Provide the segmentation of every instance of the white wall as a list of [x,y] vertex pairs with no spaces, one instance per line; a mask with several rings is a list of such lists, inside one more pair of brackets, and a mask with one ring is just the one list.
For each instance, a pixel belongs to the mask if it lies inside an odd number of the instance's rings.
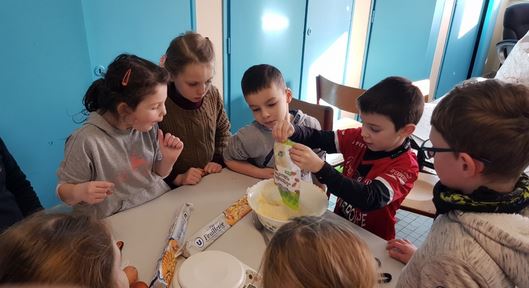
[[222,0],[196,0],[196,26],[197,32],[210,39],[214,43],[215,57],[215,75],[213,79],[213,83],[219,90],[222,96],[223,94],[223,54],[222,13]]

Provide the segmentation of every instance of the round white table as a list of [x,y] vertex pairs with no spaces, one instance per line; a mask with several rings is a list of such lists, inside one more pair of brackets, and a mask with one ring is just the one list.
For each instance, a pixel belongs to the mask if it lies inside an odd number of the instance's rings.
[[[194,209],[191,215],[186,236],[190,236],[222,212],[227,207],[246,193],[246,189],[260,180],[240,174],[224,168],[221,173],[207,175],[198,185],[178,187],[147,203],[111,216],[105,219],[109,225],[116,240],[123,240],[125,244],[123,250],[123,260],[138,268],[140,280],[149,284],[154,275],[158,259],[166,244],[167,238],[175,217],[184,203],[188,202],[193,203]],[[261,234],[254,227],[249,213],[207,248],[207,250],[219,250],[231,254],[250,267],[258,271],[263,253],[266,247]],[[368,245],[375,256],[381,260],[382,266],[379,272],[387,272],[393,275],[393,280],[382,287],[394,287],[403,266],[401,263],[389,257],[385,249],[386,244],[385,240],[347,221],[353,226],[360,236]],[[173,287],[180,287],[177,278],[178,273],[174,272]],[[179,256],[177,266],[177,270],[185,259]],[[329,211],[324,217],[339,217]]]

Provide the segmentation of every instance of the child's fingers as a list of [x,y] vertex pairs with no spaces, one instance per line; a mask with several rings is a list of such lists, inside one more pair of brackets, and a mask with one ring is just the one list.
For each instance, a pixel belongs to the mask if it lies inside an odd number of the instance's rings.
[[163,146],[163,142],[164,138],[163,135],[163,131],[160,129],[158,129],[157,135],[158,141],[160,146]]
[[173,135],[168,133],[168,136],[166,136],[166,141],[165,139],[166,145],[166,146],[170,147],[175,148],[181,143],[181,140],[177,137]]
[[91,194],[95,196],[106,197],[109,191],[107,188],[101,188],[95,187],[91,192]]
[[274,139],[278,142],[283,142],[283,140],[281,134],[282,134],[281,129],[281,121],[280,121],[276,123],[272,129],[272,135]]
[[279,142],[283,142],[287,140],[290,135],[288,135],[290,124],[287,119],[287,121],[280,121],[276,123],[272,130],[272,134],[275,140]]
[[386,246],[386,250],[399,249],[397,248],[401,246],[401,244],[395,241],[391,240],[393,242],[388,241],[387,245]]
[[176,136],[175,136],[170,133],[166,133],[164,139],[164,145],[168,147],[171,147],[171,143],[176,139]]
[[411,243],[409,240],[405,239],[392,239],[394,240],[390,240],[387,242],[387,246],[386,248],[387,250],[394,249],[401,249],[411,244]]
[[388,250],[388,252],[389,256],[403,263],[405,263],[406,255],[402,254],[400,250],[394,249],[390,250]]
[[175,140],[174,147],[176,149],[182,149],[183,147],[183,143],[177,136]]
[[102,188],[111,189],[114,187],[114,183],[107,181],[93,181],[94,185],[94,187],[98,188]]

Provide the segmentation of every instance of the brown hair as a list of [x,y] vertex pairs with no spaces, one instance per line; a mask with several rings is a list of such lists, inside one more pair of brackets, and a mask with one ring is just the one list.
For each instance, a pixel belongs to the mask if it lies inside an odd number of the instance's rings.
[[485,168],[482,174],[493,179],[509,180],[518,178],[529,162],[529,89],[523,85],[506,83],[496,80],[489,80],[480,82],[468,82],[456,87],[445,96],[436,107],[431,118],[431,123],[453,150],[464,152],[475,158],[484,159]]
[[286,86],[284,79],[280,70],[275,67],[271,65],[265,64],[258,64],[260,65],[255,65],[247,69],[244,73],[241,82],[241,86],[243,94],[245,97],[250,94],[253,94],[265,89],[270,88],[272,84],[276,84],[280,88],[285,88]]
[[189,64],[212,63],[215,57],[213,45],[209,38],[201,35],[195,32],[187,32],[173,39],[166,51],[166,59],[164,63],[164,66],[170,74],[174,76],[179,74]]
[[402,77],[391,76],[379,82],[369,89],[357,99],[359,110],[363,113],[374,113],[386,116],[393,122],[396,131],[409,124],[417,124],[422,116],[424,106],[424,98],[419,88],[413,85],[411,81]]
[[295,218],[281,227],[275,234],[265,252],[262,265],[263,283],[264,288],[286,287],[290,288],[305,287],[351,287],[370,288],[375,287],[377,276],[375,265],[375,259],[364,242],[358,238],[350,224],[340,219],[331,219],[309,216]]
[[0,235],[0,268],[0,283],[18,284],[25,283],[76,285],[90,287],[115,287],[115,281],[113,276],[114,254],[113,245],[109,231],[101,221],[89,216],[76,214],[47,214],[42,211],[29,217],[13,226]]
[[126,54],[119,54],[109,66],[103,77],[93,82],[86,92],[83,101],[86,111],[90,112],[99,110],[102,113],[109,111],[113,113],[117,113],[117,108],[120,103],[126,103],[130,108],[135,109],[140,102],[148,95],[153,93],[157,85],[165,85],[170,78],[166,70],[149,61],[134,55]]

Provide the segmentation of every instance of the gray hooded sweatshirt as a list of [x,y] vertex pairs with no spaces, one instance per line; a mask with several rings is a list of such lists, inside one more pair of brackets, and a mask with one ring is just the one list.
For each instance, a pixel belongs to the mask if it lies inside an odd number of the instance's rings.
[[[224,150],[223,157],[225,161],[237,160],[238,161],[246,161],[260,168],[275,168],[275,161],[273,155],[273,150],[275,141],[272,135],[272,130],[260,124],[254,120],[252,123],[238,130],[236,134],[229,139],[227,146]],[[290,110],[292,116],[291,123],[295,125],[299,125],[321,130],[320,122],[315,118],[309,115],[305,114],[300,110]],[[302,179],[308,182],[312,182],[311,173],[302,170]],[[313,149],[322,159],[325,159],[325,152],[320,149]]]
[[112,126],[98,113],[92,112],[86,122],[68,138],[65,148],[65,155],[57,173],[60,183],[76,184],[91,181],[108,181],[114,183],[114,188],[111,194],[101,203],[90,205],[83,203],[76,205],[74,209],[92,212],[98,217],[105,217],[124,210],[140,205],[161,195],[170,189],[160,176],[154,172],[154,165],[162,156],[159,150],[157,139],[157,125],[148,132],[142,132],[132,129],[126,131],[120,130]]
[[460,211],[452,211],[437,218],[425,243],[416,252],[410,261],[403,270],[396,287],[516,287],[525,288],[529,286],[529,208],[525,208],[521,214],[479,213],[464,213]]

